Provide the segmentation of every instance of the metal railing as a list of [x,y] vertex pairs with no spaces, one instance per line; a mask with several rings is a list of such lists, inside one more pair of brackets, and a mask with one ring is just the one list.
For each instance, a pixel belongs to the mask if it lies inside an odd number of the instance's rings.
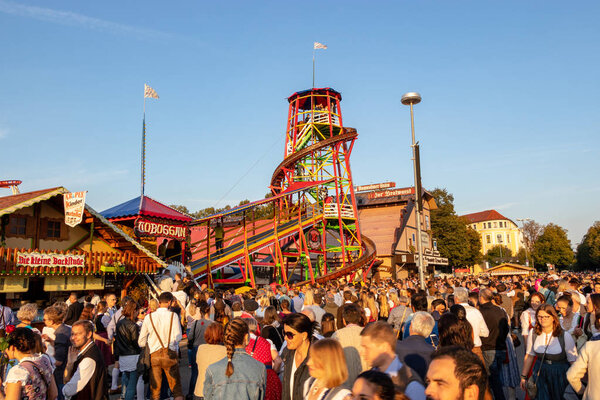
[[340,204],[339,213],[338,212],[338,203],[328,203],[324,205],[324,216],[328,219],[333,218],[337,218],[341,215],[342,218],[346,218],[351,219],[355,218],[354,211],[352,205],[346,204]]

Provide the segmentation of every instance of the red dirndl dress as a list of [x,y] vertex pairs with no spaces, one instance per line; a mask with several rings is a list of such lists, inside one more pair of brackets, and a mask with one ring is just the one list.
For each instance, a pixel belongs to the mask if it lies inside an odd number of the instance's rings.
[[272,364],[271,345],[267,340],[257,335],[255,338],[250,340],[246,348],[246,352],[258,361],[265,365],[267,374],[265,400],[281,400],[282,396],[282,384],[276,372],[272,368]]

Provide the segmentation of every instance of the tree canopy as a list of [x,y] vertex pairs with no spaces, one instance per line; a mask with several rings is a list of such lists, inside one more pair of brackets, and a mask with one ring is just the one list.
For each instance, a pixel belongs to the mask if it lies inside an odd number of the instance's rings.
[[534,257],[534,251],[535,245],[544,228],[544,226],[540,224],[533,220],[527,220],[523,225],[522,231],[524,244],[528,255],[531,261],[531,266],[533,266],[535,262]]
[[500,264],[504,262],[509,262],[513,260],[512,254],[512,250],[506,246],[498,244],[490,248],[487,252],[485,256],[486,260],[491,264],[489,265],[495,265]]
[[438,249],[442,257],[448,258],[450,266],[460,267],[471,266],[480,262],[482,258],[481,251],[481,240],[479,234],[468,225],[468,221],[456,215],[454,207],[454,196],[445,189],[437,188],[429,192],[434,196],[438,209],[431,211],[431,225],[434,239],[437,239]]
[[558,267],[566,268],[572,265],[574,260],[574,255],[570,241],[567,236],[567,230],[553,223],[548,223],[543,229],[536,241],[534,245],[533,251],[535,263],[538,267],[548,264],[552,264]]
[[588,230],[584,236],[582,241],[577,248],[577,263],[576,267],[580,270],[594,270],[600,267],[600,221],[596,221]]
[[[187,214],[198,219],[207,217],[214,214],[229,210],[232,208],[244,205],[250,203],[249,199],[244,199],[234,206],[228,205],[220,208],[210,207],[204,208],[194,212],[190,212],[188,208],[184,205],[170,205],[170,207]],[[268,218],[272,218],[274,211],[273,203],[269,203],[254,207],[254,219],[256,220]],[[273,196],[270,192],[265,195],[265,198],[269,198]],[[249,220],[252,217],[248,216]]]

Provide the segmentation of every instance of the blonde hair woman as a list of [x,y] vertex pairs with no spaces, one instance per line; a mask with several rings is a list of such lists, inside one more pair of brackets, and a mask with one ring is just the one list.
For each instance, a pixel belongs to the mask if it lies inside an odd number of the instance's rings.
[[380,292],[378,297],[379,309],[379,318],[385,320],[389,317],[390,307],[387,296],[386,296],[384,292]]
[[351,399],[352,395],[350,391],[341,387],[348,377],[348,372],[345,358],[342,347],[337,340],[327,338],[316,342],[311,346],[307,363],[309,370],[310,377],[304,384],[304,399],[309,400],[340,400]]
[[264,313],[266,309],[270,304],[270,302],[269,298],[265,295],[264,295],[258,298],[258,300],[259,308],[255,311],[255,316],[259,318],[264,318]]
[[17,312],[17,317],[20,322],[16,327],[26,327],[30,329],[39,334],[41,334],[37,329],[32,327],[31,323],[37,317],[38,311],[38,307],[36,303],[26,303],[21,306]]

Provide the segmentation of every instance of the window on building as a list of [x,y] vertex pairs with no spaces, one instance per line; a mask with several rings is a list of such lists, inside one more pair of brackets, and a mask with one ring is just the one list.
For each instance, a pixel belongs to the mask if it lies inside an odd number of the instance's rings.
[[491,235],[486,235],[486,240],[487,244],[491,244]]
[[10,234],[13,235],[25,236],[27,231],[27,217],[25,216],[14,216],[10,219],[12,219],[11,229],[10,230]]
[[507,243],[510,243],[511,242],[510,235],[509,233],[507,236]]
[[493,225],[494,228],[497,228],[498,226],[497,222],[494,222]]
[[497,234],[497,243],[503,243],[503,239],[502,234]]
[[429,215],[425,215],[425,220],[426,226],[425,228],[426,230],[430,230],[430,224]]
[[46,237],[49,239],[60,239],[61,237],[61,222],[59,221],[48,220],[47,223],[47,228]]

